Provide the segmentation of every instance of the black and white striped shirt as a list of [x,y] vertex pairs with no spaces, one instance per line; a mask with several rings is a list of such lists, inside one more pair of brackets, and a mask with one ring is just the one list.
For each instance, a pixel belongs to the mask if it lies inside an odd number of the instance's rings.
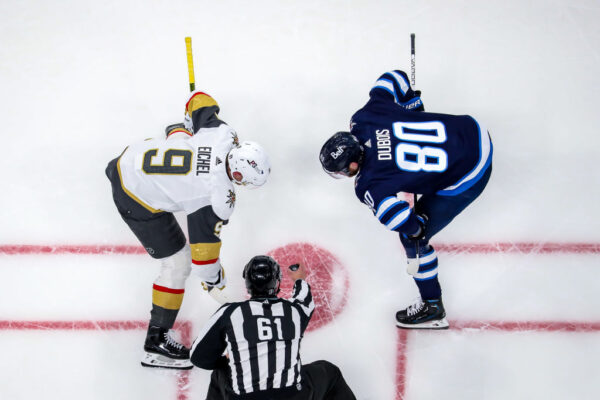
[[[294,285],[292,297],[288,300],[275,297],[265,298],[255,298],[242,302],[225,304],[211,317],[199,334],[191,349],[191,360],[194,365],[206,369],[214,369],[227,362],[232,372],[231,386],[234,393],[241,396],[267,390],[275,390],[289,388],[299,384],[301,380],[300,342],[311,317],[315,307],[310,288],[305,280],[297,280]],[[227,361],[223,355],[225,351],[229,357]]]

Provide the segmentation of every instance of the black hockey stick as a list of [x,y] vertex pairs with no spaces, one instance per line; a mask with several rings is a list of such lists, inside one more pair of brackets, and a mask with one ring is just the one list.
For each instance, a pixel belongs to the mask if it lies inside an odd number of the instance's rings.
[[[415,42],[415,33],[411,33],[410,37],[411,39],[411,85],[413,89],[416,83],[416,65]],[[419,240],[415,240],[415,246],[416,260],[417,270],[413,272],[418,273],[418,268],[420,264],[420,255]],[[418,198],[416,193],[413,193],[413,211],[416,217],[417,213],[417,202]]]
[[[415,45],[415,33],[411,33],[410,38],[411,36],[411,85],[414,91],[414,89],[416,82],[416,68]],[[417,194],[413,194],[413,199],[414,203],[413,208],[414,212],[416,213]],[[418,255],[418,250],[417,253]]]

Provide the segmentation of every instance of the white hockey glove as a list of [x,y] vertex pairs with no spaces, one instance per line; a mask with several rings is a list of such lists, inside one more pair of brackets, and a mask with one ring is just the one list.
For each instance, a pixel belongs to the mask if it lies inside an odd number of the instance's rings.
[[226,287],[227,280],[225,276],[224,268],[221,266],[219,271],[218,272],[216,279],[215,279],[211,281],[204,281],[203,280],[202,285],[204,289],[205,290],[209,292],[213,291],[213,289],[217,289],[222,290]]
[[223,267],[221,267],[219,271],[218,278],[215,282],[202,282],[203,288],[208,291],[209,295],[216,301],[220,304],[231,303],[232,301],[230,295],[229,290],[225,290],[227,281],[225,275]]

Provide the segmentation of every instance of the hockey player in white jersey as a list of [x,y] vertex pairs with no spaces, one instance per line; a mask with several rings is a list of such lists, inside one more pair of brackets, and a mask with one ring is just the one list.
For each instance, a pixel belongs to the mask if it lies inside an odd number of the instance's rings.
[[[269,160],[263,148],[254,142],[239,142],[236,132],[218,117],[219,105],[210,95],[196,91],[186,104],[184,123],[167,126],[166,138],[150,139],[128,146],[120,156],[109,163],[106,172],[112,186],[114,202],[120,214],[150,255],[161,262],[161,271],[153,285],[151,318],[144,347],[145,353],[142,360],[143,366],[182,369],[191,369],[188,349],[174,340],[169,333],[174,324],[183,300],[186,280],[192,271],[202,279],[204,288],[216,298],[226,285],[225,273],[220,261],[221,242],[219,236],[222,226],[226,224],[234,209],[236,199],[235,185],[254,187],[263,186],[271,172]],[[183,212],[187,215],[189,244],[174,216],[172,212]]]

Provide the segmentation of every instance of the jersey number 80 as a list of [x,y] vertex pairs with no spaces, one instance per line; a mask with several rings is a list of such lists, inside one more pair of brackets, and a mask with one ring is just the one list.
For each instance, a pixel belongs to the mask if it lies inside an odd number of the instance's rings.
[[448,159],[447,154],[442,148],[433,146],[413,144],[414,143],[439,144],[444,143],[447,139],[445,127],[442,122],[436,121],[428,122],[396,122],[392,125],[394,135],[404,142],[397,145],[395,151],[396,164],[401,170],[413,172],[425,171],[426,172],[436,172],[440,173],[446,171],[448,164]]

